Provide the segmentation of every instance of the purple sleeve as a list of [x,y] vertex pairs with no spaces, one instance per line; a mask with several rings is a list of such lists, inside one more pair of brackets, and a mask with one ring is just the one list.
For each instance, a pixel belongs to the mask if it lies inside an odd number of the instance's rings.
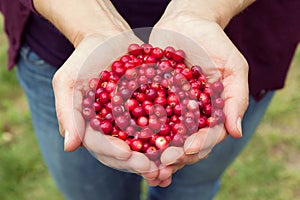
[[19,0],[24,6],[28,8],[32,11],[35,12],[37,12],[34,7],[33,2],[33,0]]

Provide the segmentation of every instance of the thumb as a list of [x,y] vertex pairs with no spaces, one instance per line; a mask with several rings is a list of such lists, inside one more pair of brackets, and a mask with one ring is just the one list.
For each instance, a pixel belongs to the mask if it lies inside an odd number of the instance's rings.
[[[225,104],[224,108],[225,118],[225,127],[229,135],[236,138],[242,137],[242,127],[241,123],[245,112],[248,106],[248,98],[249,94],[248,89],[248,66],[246,60],[238,62],[233,62],[242,64],[239,66],[229,67],[225,67],[224,76],[224,92]],[[235,56],[233,57],[241,59],[241,56]]]
[[[53,85],[55,96],[56,108],[57,116],[59,124],[60,132],[65,138],[64,147],[65,151],[69,152],[77,149],[81,144],[83,139],[85,127],[85,122],[82,117],[80,109],[81,109],[81,102],[82,96],[81,92],[75,90],[71,80],[68,80],[69,77],[64,77],[66,73],[63,73],[59,71],[55,75],[53,81]],[[76,100],[80,100],[77,103]]]

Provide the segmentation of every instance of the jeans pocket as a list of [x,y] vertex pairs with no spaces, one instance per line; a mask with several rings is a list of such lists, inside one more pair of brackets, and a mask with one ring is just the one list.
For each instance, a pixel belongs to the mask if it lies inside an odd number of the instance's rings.
[[20,53],[23,59],[27,62],[28,62],[28,64],[37,66],[42,65],[44,65],[46,62],[41,58],[27,45],[23,45],[21,48]]

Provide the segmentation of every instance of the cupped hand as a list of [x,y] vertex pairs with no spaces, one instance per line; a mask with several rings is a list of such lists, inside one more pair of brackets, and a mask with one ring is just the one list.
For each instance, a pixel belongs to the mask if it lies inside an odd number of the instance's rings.
[[214,146],[222,141],[228,134],[233,137],[237,138],[242,137],[241,121],[248,104],[248,65],[245,59],[232,43],[218,24],[212,21],[192,17],[188,15],[180,15],[169,18],[162,18],[154,28],[150,36],[150,43],[154,45],[163,48],[170,46],[184,50],[186,54],[186,61],[191,64],[195,64],[200,65],[203,69],[204,73],[208,75],[208,81],[214,81],[218,79],[222,81],[224,85],[224,90],[222,96],[225,101],[224,111],[225,115],[225,123],[211,128],[201,129],[187,138],[183,147],[170,147],[165,150],[161,156],[161,162],[164,167],[160,169],[158,178],[146,181],[151,185],[155,185],[168,186],[171,182],[172,174],[185,165],[195,163],[208,156]]
[[110,167],[136,173],[144,173],[144,178],[154,178],[158,175],[156,165],[147,158],[144,154],[131,151],[127,143],[122,140],[109,135],[105,135],[92,129],[89,124],[86,123],[81,114],[82,108],[82,100],[84,95],[88,88],[88,83],[91,78],[98,77],[99,73],[108,68],[117,57],[126,53],[129,43],[141,43],[137,37],[129,30],[109,39],[104,38],[100,35],[89,36],[82,41],[62,67],[56,73],[53,80],[53,86],[55,94],[56,106],[57,115],[61,134],[65,137],[65,151],[73,151],[82,145],[86,148],[102,163]]

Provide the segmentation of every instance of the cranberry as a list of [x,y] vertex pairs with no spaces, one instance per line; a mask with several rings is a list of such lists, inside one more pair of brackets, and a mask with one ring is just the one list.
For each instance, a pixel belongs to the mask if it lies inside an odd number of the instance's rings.
[[197,65],[195,65],[191,67],[191,70],[194,77],[197,78],[203,73],[201,67]]
[[115,120],[116,125],[122,130],[126,130],[127,126],[128,128],[129,122],[129,121],[127,117],[122,115],[118,116],[117,116]]
[[171,130],[171,129],[170,125],[166,124],[163,124],[161,127],[159,132],[157,133],[160,135],[165,135],[165,136],[169,134]]
[[83,99],[82,104],[83,107],[92,107],[93,106],[93,102],[92,98],[88,97],[87,97]]
[[148,124],[148,118],[144,116],[140,116],[137,120],[137,125],[143,127],[147,126]]
[[175,49],[173,47],[169,46],[165,48],[164,51],[164,56],[169,59],[173,58],[173,56],[175,53]]
[[132,150],[135,151],[141,151],[141,150],[143,146],[142,141],[138,139],[133,139],[129,142],[131,143],[129,144]]
[[186,130],[187,131],[185,126],[181,123],[180,122],[178,123],[179,122],[175,123],[173,127],[172,126],[172,130],[174,134],[179,134],[177,133],[182,134],[186,134]]
[[126,110],[131,111],[139,105],[139,104],[136,99],[131,98],[126,101],[125,106]]
[[92,78],[89,82],[89,88],[93,90],[95,90],[100,86],[101,82],[99,78]]
[[172,56],[173,60],[177,62],[181,62],[185,59],[185,55],[184,51],[179,49],[180,50],[175,51],[175,52]]
[[171,143],[172,145],[180,147],[183,146],[185,139],[183,134],[175,134],[173,138]]
[[123,140],[126,140],[127,136],[126,132],[121,130],[119,130],[118,133],[117,137]]
[[115,72],[116,75],[121,76],[125,73],[124,63],[120,61],[117,61],[113,62],[111,67],[113,72]]
[[173,94],[170,94],[167,99],[167,101],[168,105],[172,106],[173,108],[174,106],[179,104],[179,100],[177,96],[177,94],[176,96],[173,92]]
[[215,108],[222,109],[224,106],[224,100],[221,98],[217,98],[213,100],[212,104]]
[[154,146],[150,146],[144,151],[147,157],[151,160],[157,160],[159,156],[159,153],[156,147]]
[[142,44],[141,46],[144,54],[148,55],[151,54],[153,47],[151,44]]
[[121,57],[120,60],[121,61],[124,63],[126,63],[132,60],[132,59],[129,55],[125,55]]
[[154,100],[157,96],[157,91],[155,89],[151,88],[150,88],[146,91],[145,96],[146,94],[146,99],[150,101]]
[[136,70],[137,69],[128,69],[125,73],[125,75],[126,79],[130,80],[134,80],[137,76],[138,74]]
[[111,102],[114,106],[118,105],[121,105],[123,102],[123,100],[121,96],[122,95],[116,94],[114,95],[113,96],[111,100]]
[[112,111],[113,115],[116,116],[122,115],[124,112],[124,108],[123,107],[119,105],[120,106],[113,106]]
[[141,47],[137,44],[130,44],[128,48],[128,52],[130,55],[134,55],[137,56],[141,54],[143,49],[142,47]]
[[101,122],[100,123],[100,128],[103,132],[103,133],[108,135],[112,132],[113,128],[113,127],[110,121],[106,120],[105,120]]
[[108,80],[108,79],[110,75],[110,73],[109,72],[105,70],[106,71],[102,71],[99,76],[100,77],[100,81],[103,82],[109,81]]
[[141,106],[138,106],[134,108],[131,112],[134,117],[137,118],[142,116],[145,115],[145,111],[144,110]]
[[149,118],[149,122],[147,123],[149,123],[148,127],[153,130],[159,130],[161,127],[160,121],[155,117],[151,117],[153,118]]
[[101,123],[99,119],[95,118],[92,118],[90,121],[90,125],[93,129],[98,131],[99,129],[100,131],[100,123]]
[[157,96],[154,100],[154,104],[159,104],[163,106],[164,108],[167,104],[167,102],[166,98],[158,96],[158,98]]
[[147,139],[151,138],[154,133],[149,127],[146,127],[142,129],[139,134],[139,138],[143,139]]
[[159,60],[160,59],[163,57],[164,53],[162,49],[157,47],[156,47],[152,49],[151,55],[155,57],[155,58]]
[[164,136],[158,136],[155,141],[155,146],[159,149],[163,149],[167,148],[169,144],[167,140]]
[[95,102],[94,101],[93,106],[95,112],[99,112],[101,110],[102,106],[103,105],[99,102]]
[[92,108],[88,107],[84,107],[86,108],[83,108],[82,113],[84,119],[86,120],[90,120],[95,117],[95,112]]
[[212,84],[212,88],[215,92],[220,94],[221,93],[223,92],[224,88],[223,83],[221,81],[217,81]]

